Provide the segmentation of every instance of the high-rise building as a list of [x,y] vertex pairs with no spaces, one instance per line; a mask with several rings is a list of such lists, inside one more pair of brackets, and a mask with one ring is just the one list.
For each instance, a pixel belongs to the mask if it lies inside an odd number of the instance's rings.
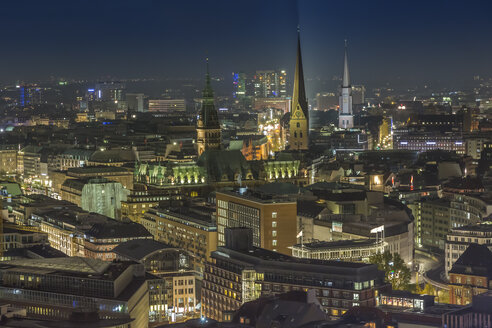
[[246,86],[247,82],[246,81],[247,77],[245,73],[241,72],[237,73],[233,72],[232,74],[233,80],[233,98],[237,99],[241,99],[247,96]]
[[214,102],[214,94],[211,85],[211,81],[208,66],[208,59],[207,64],[206,85],[203,91],[203,97],[201,107],[201,111],[197,123],[197,139],[198,153],[199,157],[206,149],[221,149],[221,129],[217,111]]
[[145,95],[142,93],[129,93],[126,95],[126,99],[129,111],[144,112],[144,105]]
[[110,81],[112,82],[101,82],[96,84],[94,91],[96,94],[96,99],[100,100],[109,101],[121,101],[125,100],[125,92],[126,88],[124,84],[120,82],[116,82]]
[[293,91],[291,113],[289,127],[289,144],[291,150],[307,150],[309,146],[309,112],[304,83],[301,51],[300,36],[298,31],[298,37],[297,56],[294,80],[294,86]]
[[287,95],[286,70],[262,70],[260,71],[256,71],[254,78],[254,94],[255,98],[269,98],[286,97]]
[[353,85],[352,88],[352,99],[353,105],[360,105],[365,103],[365,92],[366,90],[364,85]]
[[352,89],[350,81],[349,69],[348,65],[347,44],[345,44],[344,69],[342,82],[341,93],[339,99],[339,128],[348,129],[353,128],[354,124],[353,110],[352,105]]

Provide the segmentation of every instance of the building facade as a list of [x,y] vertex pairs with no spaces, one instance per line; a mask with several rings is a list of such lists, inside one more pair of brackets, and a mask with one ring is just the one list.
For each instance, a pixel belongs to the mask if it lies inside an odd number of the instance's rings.
[[253,246],[251,230],[242,228],[227,229],[228,238],[226,246],[219,247],[217,251],[212,253],[212,262],[208,263],[204,277],[202,292],[202,302],[203,314],[207,317],[218,320],[223,320],[226,314],[238,309],[243,303],[254,300],[263,295],[278,294],[293,290],[313,290],[323,309],[330,315],[335,317],[340,316],[353,306],[372,307],[376,305],[376,298],[377,290],[388,286],[383,283],[383,273],[377,270],[376,265],[367,264],[330,261],[319,261],[293,258],[288,256]]
[[244,227],[251,228],[253,233],[253,245],[259,247],[289,255],[291,252],[289,247],[297,243],[297,201],[288,199],[262,198],[249,193],[221,191],[216,193],[217,205],[217,215],[218,245],[222,247],[225,243],[225,229],[229,228]]

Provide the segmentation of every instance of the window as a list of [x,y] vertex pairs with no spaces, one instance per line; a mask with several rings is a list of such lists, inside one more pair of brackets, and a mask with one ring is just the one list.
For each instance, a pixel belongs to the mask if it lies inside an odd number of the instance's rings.
[[272,236],[275,237],[277,236],[277,231],[275,230],[272,231]]
[[277,218],[277,212],[272,212],[272,218],[275,219]]
[[300,123],[298,121],[296,125],[298,129],[299,127],[300,129]]
[[272,243],[273,246],[277,246],[277,240],[273,240]]
[[276,221],[272,221],[272,227],[275,228],[277,227],[277,222]]

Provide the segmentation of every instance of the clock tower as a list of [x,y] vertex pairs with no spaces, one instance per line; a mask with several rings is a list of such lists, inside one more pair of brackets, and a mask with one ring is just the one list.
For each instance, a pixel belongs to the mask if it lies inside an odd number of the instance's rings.
[[308,105],[305,90],[303,72],[301,52],[300,34],[298,29],[298,37],[297,56],[294,80],[294,84],[290,114],[289,133],[289,145],[291,150],[307,150],[309,146],[309,118]]

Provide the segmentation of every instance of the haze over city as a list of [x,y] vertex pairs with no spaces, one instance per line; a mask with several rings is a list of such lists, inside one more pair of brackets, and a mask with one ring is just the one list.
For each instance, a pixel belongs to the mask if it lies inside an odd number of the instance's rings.
[[10,328],[100,327],[111,328],[437,328],[490,328],[492,320],[492,121],[491,4],[474,1],[328,1],[324,0],[180,1],[25,1],[1,1],[0,102],[0,326]]

